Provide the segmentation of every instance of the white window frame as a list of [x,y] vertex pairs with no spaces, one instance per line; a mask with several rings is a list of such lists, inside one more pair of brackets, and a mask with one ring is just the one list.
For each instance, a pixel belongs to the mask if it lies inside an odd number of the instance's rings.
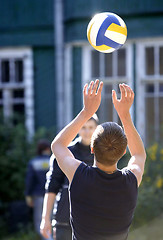
[[72,93],[73,95],[72,88],[72,50],[73,46],[71,44],[67,44],[65,45],[64,54],[64,58],[65,62],[64,67],[64,87],[63,85],[64,91],[64,125],[68,124],[72,119],[73,112],[72,109]]
[[[136,44],[136,50],[137,48],[136,57],[137,55],[136,63],[136,67],[137,79],[136,83],[137,95],[136,101],[137,107],[137,114],[136,112],[137,118],[137,126],[138,130],[141,134],[144,143],[147,144],[147,142],[145,138],[146,135],[145,130],[146,129],[145,125],[147,120],[145,114],[145,82],[152,83],[155,81],[159,82],[163,82],[163,75],[159,75],[159,67],[158,69],[159,63],[157,57],[155,63],[154,61],[154,66],[157,72],[153,75],[146,75],[145,72],[146,67],[145,62],[145,48],[148,47],[154,47],[154,54],[158,54],[158,48],[162,46],[163,46],[163,38],[156,38],[154,39],[139,39]],[[156,134],[157,134],[157,130],[156,129]],[[157,136],[156,135],[156,140],[157,138]]]
[[24,47],[21,47],[17,48],[0,48],[0,58],[1,60],[6,59],[22,59],[23,61],[23,70],[24,68],[23,75],[23,82],[21,83],[0,83],[0,89],[3,89],[4,93],[3,94],[4,100],[3,104],[4,108],[4,115],[5,117],[9,117],[12,113],[12,105],[10,93],[9,89],[15,89],[20,88],[20,87],[24,89],[24,96],[25,116],[25,125],[28,131],[29,137],[30,138],[33,136],[34,132],[34,97],[33,76],[33,56],[31,48]]
[[[130,41],[127,42],[124,47],[126,50],[126,58],[127,56],[126,63],[126,77],[118,77],[120,76],[114,77],[101,77],[101,80],[105,83],[103,84],[109,83],[111,84],[112,83],[116,90],[118,86],[118,83],[122,83],[125,82],[131,86],[132,89],[134,85],[133,80],[133,49],[132,45]],[[83,87],[85,83],[90,82],[90,80],[94,80],[91,75],[91,51],[95,50],[90,46],[91,45],[85,44],[82,49],[82,87]],[[113,110],[113,121],[118,122],[118,117],[115,110]],[[115,66],[114,62],[113,63],[113,76],[115,72],[114,64]],[[134,109],[132,106],[131,112],[132,118]],[[102,63],[101,58],[99,63],[104,65],[104,63]],[[114,54],[113,56],[113,61],[114,61]]]

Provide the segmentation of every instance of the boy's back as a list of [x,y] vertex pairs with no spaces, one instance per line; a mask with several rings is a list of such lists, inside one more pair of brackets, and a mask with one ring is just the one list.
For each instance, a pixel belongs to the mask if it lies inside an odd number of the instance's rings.
[[[79,240],[123,240],[127,239],[127,232],[132,219],[134,210],[136,205],[137,192],[137,188],[140,184],[143,176],[146,157],[145,149],[141,138],[134,125],[129,111],[133,103],[134,97],[134,93],[128,85],[124,84],[119,85],[121,94],[121,98],[117,99],[116,91],[112,90],[112,97],[113,103],[123,125],[124,131],[121,126],[115,123],[107,122],[99,125],[94,132],[91,141],[91,150],[94,155],[94,165],[98,169],[84,167],[79,160],[74,157],[67,147],[84,123],[98,110],[101,100],[101,94],[103,83],[96,80],[95,82],[91,81],[91,83],[84,86],[83,93],[84,104],[83,108],[80,112],[55,138],[52,143],[52,150],[57,160],[60,167],[69,179],[70,185],[71,208],[73,233],[80,235],[73,238]],[[117,164],[120,158],[125,154],[128,145],[131,156],[126,170],[120,171],[117,168]],[[124,231],[123,235],[115,236],[115,235]],[[115,175],[117,178],[110,178]],[[115,173],[109,176],[113,171]],[[115,233],[112,238],[112,233]]]
[[108,174],[98,168],[94,167],[89,167],[82,163],[81,163],[76,172],[73,179],[70,187],[71,209],[71,221],[74,231],[74,239],[83,240],[90,240],[97,239],[95,240],[111,239],[126,240],[128,233],[128,229],[131,223],[134,210],[136,206],[137,196],[137,180],[134,174],[130,171],[126,169],[118,170],[112,174]]

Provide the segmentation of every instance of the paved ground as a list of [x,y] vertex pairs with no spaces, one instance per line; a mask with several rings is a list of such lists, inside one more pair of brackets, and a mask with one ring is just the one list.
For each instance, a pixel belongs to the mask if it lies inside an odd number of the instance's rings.
[[146,225],[145,225],[142,227],[131,232],[130,232],[128,240],[163,240],[163,213],[160,217],[153,220]]

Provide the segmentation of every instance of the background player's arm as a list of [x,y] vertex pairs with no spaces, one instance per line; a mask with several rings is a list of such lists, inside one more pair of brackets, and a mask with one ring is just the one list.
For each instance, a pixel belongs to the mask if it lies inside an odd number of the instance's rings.
[[50,238],[49,237],[52,233],[51,216],[54,204],[56,198],[56,194],[54,193],[45,193],[43,206],[42,219],[40,227],[40,231],[42,235],[46,238]]
[[75,172],[81,162],[75,159],[73,155],[67,147],[70,143],[75,137],[81,128],[84,124],[86,122],[90,119],[97,110],[100,104],[101,100],[101,93],[103,84],[102,81],[99,86],[99,79],[98,81],[97,79],[95,83],[92,81],[89,86],[86,84],[83,91],[84,102],[84,106],[82,110],[75,119],[62,130],[56,137],[53,141],[51,147],[52,147],[52,151],[56,157],[59,166],[65,174],[69,180],[69,182],[71,182],[73,178]]
[[42,235],[46,238],[48,238],[48,235],[51,234],[52,229],[51,218],[52,213],[54,205],[55,199],[56,201],[56,196],[63,184],[65,176],[61,170],[60,169],[54,156],[53,154],[50,159],[50,168],[47,174],[46,175],[46,182],[45,186],[46,192],[44,198],[43,208],[42,215],[42,219],[40,227],[40,231]]
[[137,131],[132,121],[129,111],[134,99],[134,94],[130,87],[124,84],[120,84],[121,98],[120,100],[117,100],[117,97],[115,91],[113,91],[113,102],[119,116],[122,122],[126,136],[127,136],[128,143],[128,147],[131,154],[131,158],[128,164],[128,169],[129,169],[134,173],[136,177],[138,182],[138,186],[140,185],[142,178],[142,174],[143,176],[145,162],[146,158],[146,154],[143,143],[140,136]]

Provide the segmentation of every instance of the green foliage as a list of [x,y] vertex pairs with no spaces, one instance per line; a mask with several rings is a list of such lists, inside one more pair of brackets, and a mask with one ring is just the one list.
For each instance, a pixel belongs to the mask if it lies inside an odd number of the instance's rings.
[[4,237],[0,240],[40,240],[40,238],[37,233],[36,234],[30,225],[29,227],[27,227],[24,231],[23,229],[20,231],[16,233],[6,237]]
[[[162,176],[163,168],[163,148],[156,143],[146,149],[147,156],[143,178],[143,179],[138,191],[138,200],[132,225],[131,230],[141,227],[161,215],[163,211],[163,174]],[[126,166],[130,157],[130,153],[127,153],[120,161],[118,165],[120,169]]]
[[144,174],[142,182],[139,189],[138,202],[132,227],[135,228],[139,227],[147,223],[153,219],[160,216],[163,211],[163,179],[162,175],[163,169],[163,148],[162,148],[156,143],[147,149],[147,157]]
[[31,156],[35,156],[36,154],[36,148],[38,140],[44,138],[50,140],[48,141],[52,141],[55,135],[55,128],[45,129],[47,128],[42,127],[38,129],[35,133],[35,135],[34,135],[30,145],[30,148],[28,150],[28,154]]
[[24,181],[27,164],[30,158],[36,154],[36,147],[37,141],[41,138],[47,138],[50,140],[52,139],[51,135],[52,135],[54,131],[47,130],[44,128],[40,128],[36,133],[32,140],[29,143],[28,139],[27,132],[23,124],[20,123],[13,127],[13,125],[9,122],[5,123],[0,123],[0,137],[1,141],[0,150],[0,180],[1,184],[0,187],[1,197],[1,201],[8,202],[15,200],[20,200],[24,198]]
[[11,201],[17,199],[22,199],[23,197],[24,181],[24,177],[26,166],[27,161],[29,158],[28,149],[30,144],[26,141],[26,131],[23,125],[19,124],[13,127],[9,124],[4,124],[6,125],[0,125],[0,137],[1,141],[0,152],[0,180],[1,184],[0,188],[1,194],[1,201]]
[[[28,133],[24,126],[23,121],[18,121],[21,119],[16,118],[5,121],[0,116],[0,142],[1,140],[0,149],[0,191],[1,195],[0,202],[0,236],[6,236],[8,229],[7,225],[7,221],[9,217],[8,207],[9,207],[11,202],[20,200],[24,200],[25,178],[27,164],[30,159],[36,155],[36,146],[39,139],[44,138],[48,139],[51,141],[54,136],[54,129],[48,129],[42,128],[38,129],[33,138],[29,141]],[[37,238],[31,236],[31,238],[28,236],[26,237],[27,234],[23,232],[20,239],[35,239]],[[17,124],[13,126],[13,122],[17,122]],[[10,238],[13,239],[18,239],[20,238]]]

